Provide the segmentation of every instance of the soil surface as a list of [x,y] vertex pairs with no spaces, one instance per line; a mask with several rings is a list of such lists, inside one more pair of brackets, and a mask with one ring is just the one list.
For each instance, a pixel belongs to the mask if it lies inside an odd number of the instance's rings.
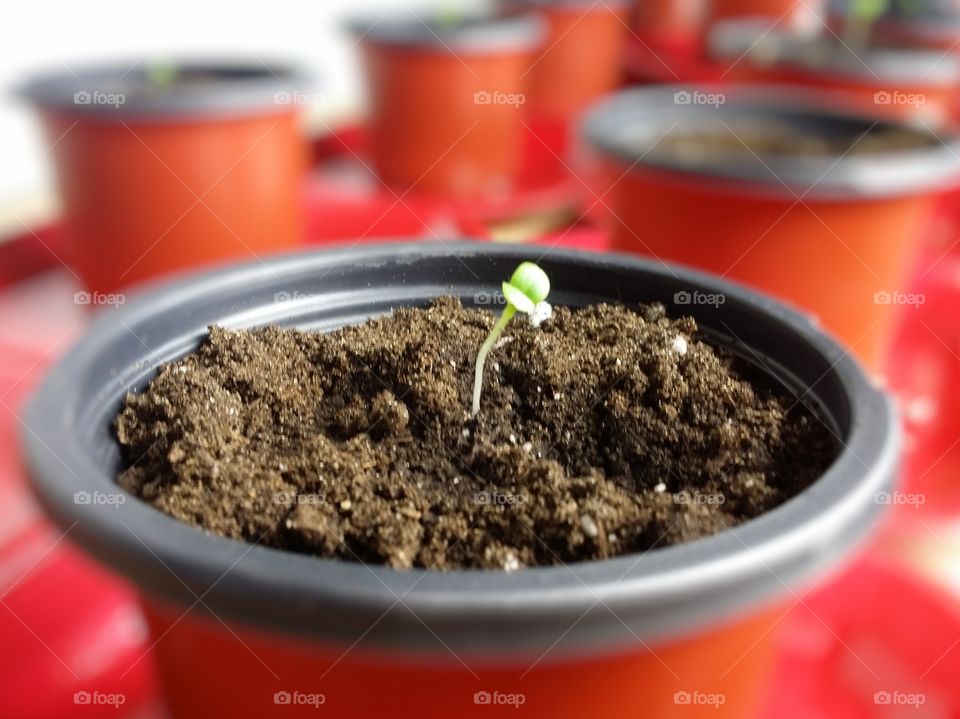
[[725,124],[708,130],[703,129],[691,130],[679,129],[668,132],[650,151],[651,156],[678,160],[688,165],[707,161],[718,162],[733,157],[753,161],[758,157],[785,157],[828,158],[852,157],[911,151],[937,146],[937,138],[927,131],[879,126],[869,129],[828,135],[800,129],[789,123],[775,120],[755,121],[728,119]]
[[469,412],[476,352],[495,321],[495,313],[463,309],[457,300],[444,298],[425,309],[400,309],[390,316],[326,334],[275,328],[233,332],[214,327],[199,351],[163,368],[145,392],[129,395],[116,424],[127,467],[119,477],[120,484],[167,514],[220,535],[293,551],[398,567],[519,569],[636,553],[717,533],[778,506],[815,480],[838,454],[832,434],[802,405],[748,382],[710,346],[697,340],[692,319],[670,320],[661,305],[631,309],[603,304],[576,311],[560,308],[536,330],[524,315],[514,319],[487,361],[481,413],[472,419]]

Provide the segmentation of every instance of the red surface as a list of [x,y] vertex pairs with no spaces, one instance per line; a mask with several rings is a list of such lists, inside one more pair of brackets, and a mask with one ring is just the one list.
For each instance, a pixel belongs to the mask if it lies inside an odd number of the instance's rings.
[[[129,713],[148,711],[156,704],[156,687],[151,656],[140,661],[148,651],[147,632],[132,591],[72,548],[65,533],[47,523],[29,493],[18,454],[19,414],[23,401],[63,345],[58,340],[71,329],[65,320],[74,312],[60,312],[60,322],[41,315],[55,305],[43,305],[35,293],[26,293],[19,302],[0,294],[0,323],[6,331],[0,341],[0,639],[0,716],[22,719],[69,716],[80,708],[89,717],[117,717],[117,702]],[[12,324],[34,319],[34,330],[21,342],[7,333]],[[70,285],[61,282],[63,302],[70,303]]]
[[763,719],[855,719],[875,717],[960,717],[960,692],[956,684],[960,671],[960,610],[956,598],[901,567],[873,558],[859,564],[838,580],[798,604],[783,625],[783,650],[777,663]]
[[890,385],[899,397],[907,432],[906,479],[899,494],[895,499],[897,512],[903,523],[928,521],[932,518],[960,517],[960,325],[957,321],[957,310],[960,306],[960,253],[953,253],[941,258],[930,258],[922,264],[922,276],[916,283],[913,291],[923,303],[907,312],[895,342],[896,352],[888,370]]

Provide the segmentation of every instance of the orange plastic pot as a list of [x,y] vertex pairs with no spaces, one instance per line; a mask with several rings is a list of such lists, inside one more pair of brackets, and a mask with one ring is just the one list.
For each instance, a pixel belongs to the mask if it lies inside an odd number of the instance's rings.
[[[870,43],[880,46],[929,49],[955,53],[960,52],[960,8],[954,3],[918,3],[916,8],[905,8],[899,3],[891,3],[886,13],[871,25],[869,35]],[[827,25],[835,34],[844,35],[850,0],[835,0],[828,5]]]
[[39,108],[55,164],[69,245],[67,261],[91,293],[109,294],[146,279],[188,267],[231,259],[257,257],[300,244],[303,233],[301,186],[306,166],[306,146],[298,125],[297,98],[300,81],[290,69],[271,70],[259,65],[181,65],[173,82],[153,84],[143,67],[110,67],[74,75],[47,76],[30,83],[22,92]]
[[659,48],[682,48],[694,46],[701,36],[704,24],[706,0],[635,0],[633,4],[631,24],[636,34],[647,42],[651,42]]
[[707,0],[709,21],[713,22],[731,18],[758,17],[765,18],[768,27],[773,20],[780,24],[790,25],[805,14],[811,14],[820,3],[810,0],[806,1],[802,0]]
[[541,26],[532,16],[462,21],[453,25],[413,18],[395,21],[383,20],[360,29],[370,102],[370,149],[373,168],[382,181],[401,192],[412,191],[472,200],[509,194],[519,169],[527,101],[525,80],[541,37]]
[[812,38],[769,29],[764,20],[754,18],[720,23],[712,29],[709,42],[710,52],[718,60],[732,64],[727,78],[740,83],[781,84],[837,91],[834,101],[853,111],[901,120],[921,121],[936,128],[950,124],[960,92],[960,58],[939,50],[916,48],[883,48],[853,49],[830,36]]
[[724,105],[674,105],[675,92],[697,92],[692,89],[665,88],[626,92],[595,108],[585,126],[586,139],[597,152],[597,194],[603,197],[601,208],[614,248],[693,266],[760,288],[810,311],[870,366],[879,370],[894,327],[906,302],[912,269],[938,193],[955,184],[960,167],[959,146],[948,137],[917,150],[878,155],[808,158],[742,156],[685,163],[648,152],[656,139],[670,127],[730,132],[726,124],[746,117],[754,122],[774,121],[826,132],[852,133],[853,138],[878,123],[885,127],[907,127],[828,109],[811,96],[778,94],[773,90],[728,90]]
[[[688,270],[621,255],[552,251],[541,260],[554,285],[555,300],[575,306],[604,302],[665,302],[677,313],[693,317],[711,342],[739,355],[760,374],[812,406],[843,443],[834,464],[798,497],[754,520],[703,540],[613,559],[515,571],[409,571],[313,557],[227,540],[179,522],[119,490],[114,478],[121,461],[112,422],[126,392],[142,390],[160,364],[194,349],[210,325],[245,327],[271,323],[329,329],[448,293],[474,303],[531,253],[530,248],[483,244],[417,244],[330,250],[230,268],[163,288],[104,316],[48,378],[25,412],[24,450],[37,493],[48,512],[86,550],[133,582],[142,595],[168,703],[176,717],[324,716],[374,718],[389,716],[453,717],[502,715],[539,717],[600,716],[621,719],[678,715],[749,718],[763,690],[778,619],[811,580],[852,550],[888,507],[875,501],[875,493],[890,490],[899,457],[899,433],[893,405],[842,350],[804,317],[746,288]],[[77,492],[114,500],[75,502]],[[711,303],[684,302],[685,297],[711,297]],[[152,351],[136,338],[149,337]]]
[[781,606],[678,641],[647,644],[638,640],[633,648],[608,656],[567,658],[528,656],[498,663],[458,652],[424,658],[336,645],[320,646],[234,624],[226,627],[214,619],[146,599],[146,615],[171,714],[176,717],[236,716],[241,717],[296,716],[315,717],[319,708],[325,716],[364,719],[380,719],[388,716],[442,719],[453,717],[521,716],[544,718],[592,716],[622,719],[682,716],[742,719],[756,716],[776,650],[777,625],[786,608]]
[[514,0],[506,5],[511,12],[530,11],[540,19],[545,30],[544,37],[531,65],[524,73],[527,89],[527,105],[532,116],[537,120],[567,122],[593,102],[617,87],[622,79],[622,66],[628,32],[626,0],[594,3],[589,0]]

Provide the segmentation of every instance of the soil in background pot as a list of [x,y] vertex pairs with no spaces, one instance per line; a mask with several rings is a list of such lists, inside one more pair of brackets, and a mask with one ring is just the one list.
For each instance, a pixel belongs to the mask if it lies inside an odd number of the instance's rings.
[[824,133],[773,120],[759,121],[742,119],[708,127],[670,130],[650,150],[651,156],[693,163],[708,160],[722,160],[729,157],[753,159],[758,157],[775,156],[806,158],[852,157],[919,150],[935,146],[939,141],[933,133],[919,129],[906,129],[877,126],[864,131],[862,127],[853,127],[848,132]]
[[214,328],[198,351],[162,368],[145,392],[128,395],[116,425],[127,467],[119,476],[120,484],[167,514],[222,536],[327,557],[404,567],[512,569],[610,557],[687,541],[724,530],[780,505],[819,477],[839,452],[833,436],[809,410],[784,391],[749,378],[738,362],[699,340],[693,319],[670,320],[659,304],[634,310],[604,304],[574,311],[560,307],[539,329],[518,316],[487,360],[481,413],[472,419],[469,411],[476,352],[495,321],[494,313],[463,309],[457,300],[444,298],[424,309],[399,309],[389,316],[326,334],[271,327],[242,332]]

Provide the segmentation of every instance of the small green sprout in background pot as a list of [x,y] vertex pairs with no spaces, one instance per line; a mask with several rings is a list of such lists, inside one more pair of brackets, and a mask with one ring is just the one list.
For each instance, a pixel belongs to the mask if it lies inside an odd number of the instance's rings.
[[146,72],[147,77],[150,83],[155,87],[161,88],[170,86],[177,80],[179,71],[176,65],[172,62],[164,60],[158,60],[152,62],[147,65]]
[[518,312],[529,315],[532,323],[537,326],[551,315],[551,307],[545,301],[550,291],[550,282],[545,272],[533,262],[524,262],[517,267],[509,282],[503,282],[502,289],[507,305],[502,314],[481,347],[476,362],[472,415],[475,416],[479,413],[484,367],[487,356],[514,315]]
[[868,46],[872,25],[888,11],[890,4],[890,0],[849,0],[847,11],[846,25],[844,31],[844,41],[853,48],[863,48]]

